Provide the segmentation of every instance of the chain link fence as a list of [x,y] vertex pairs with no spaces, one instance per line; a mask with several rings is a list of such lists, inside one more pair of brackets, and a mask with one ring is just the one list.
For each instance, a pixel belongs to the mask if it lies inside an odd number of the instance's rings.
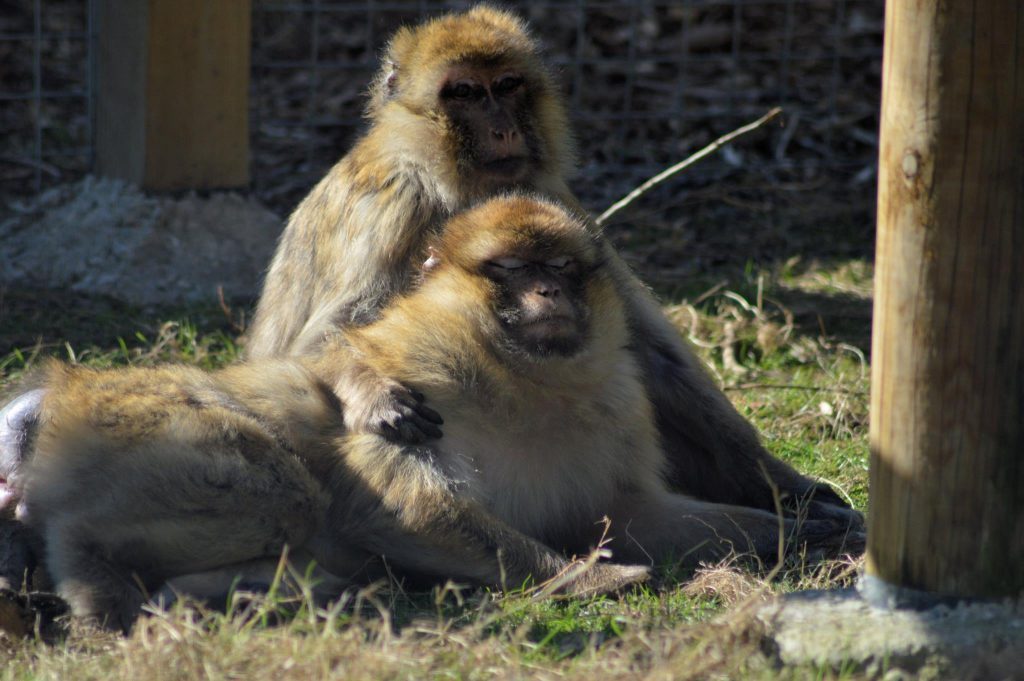
[[[638,182],[778,104],[786,110],[781,124],[762,130],[689,171],[653,199],[668,202],[682,190],[703,189],[730,177],[756,178],[762,186],[825,186],[840,197],[851,190],[871,195],[876,157],[883,17],[881,0],[696,0],[656,1],[551,0],[505,3],[531,22],[564,86],[578,138],[580,168],[574,186],[589,207],[601,209]],[[365,93],[385,40],[397,27],[448,10],[469,7],[469,2],[406,0],[347,2],[254,0],[251,100],[252,191],[281,214],[288,211],[347,148],[361,128]],[[73,179],[90,170],[93,154],[94,34],[92,0],[0,0],[0,197],[28,198],[48,185]]]
[[[531,22],[562,79],[580,144],[579,190],[594,203],[606,199],[631,184],[682,158],[709,141],[780,104],[786,110],[785,125],[766,134],[750,159],[727,155],[694,171],[713,178],[740,164],[767,167],[805,179],[830,171],[869,180],[875,163],[883,4],[875,0],[687,0],[672,2],[614,2],[590,0],[507,3]],[[296,197],[295,181],[306,187],[348,147],[361,126],[364,90],[375,69],[382,44],[395,28],[447,10],[466,8],[469,2],[263,2],[257,3],[254,25],[254,62],[255,182],[260,195]]]
[[92,113],[94,84],[92,2],[45,2],[41,0],[0,0],[0,196],[30,197],[46,186],[78,177],[91,168],[93,149]]

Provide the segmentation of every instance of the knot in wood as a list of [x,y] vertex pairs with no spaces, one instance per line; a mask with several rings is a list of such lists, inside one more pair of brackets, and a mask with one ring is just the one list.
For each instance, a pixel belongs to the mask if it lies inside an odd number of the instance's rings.
[[909,180],[915,179],[918,175],[920,171],[921,159],[919,154],[916,150],[908,149],[905,153],[902,160],[902,168],[905,178]]

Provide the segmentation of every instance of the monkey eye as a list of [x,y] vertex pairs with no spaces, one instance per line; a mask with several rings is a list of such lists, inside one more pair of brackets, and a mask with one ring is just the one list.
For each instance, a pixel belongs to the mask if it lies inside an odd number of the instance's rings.
[[516,270],[525,267],[526,262],[517,258],[505,257],[489,261],[488,264],[504,270]]
[[510,94],[519,88],[523,82],[523,78],[516,76],[508,75],[498,79],[494,84],[492,89],[496,95]]
[[451,98],[463,100],[469,99],[475,95],[476,89],[475,83],[468,81],[458,81],[449,87],[446,94]]
[[558,269],[562,269],[572,264],[574,260],[568,256],[561,256],[548,260],[544,263],[546,267]]

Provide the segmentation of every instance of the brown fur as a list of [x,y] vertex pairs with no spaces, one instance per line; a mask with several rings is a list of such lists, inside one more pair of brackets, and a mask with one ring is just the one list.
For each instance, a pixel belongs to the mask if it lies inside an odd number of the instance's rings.
[[[369,131],[311,192],[291,216],[267,276],[246,350],[251,358],[306,354],[337,331],[373,320],[392,297],[413,285],[417,259],[430,236],[448,215],[505,187],[479,182],[473,168],[459,167],[460,153],[437,96],[444,70],[460,63],[483,63],[522,71],[531,96],[533,129],[543,154],[519,185],[578,208],[564,181],[573,160],[563,101],[542,63],[538,45],[519,18],[482,5],[465,13],[448,15],[398,32],[388,47],[381,71],[372,88]],[[844,519],[854,527],[862,527],[862,518],[828,487],[806,478],[764,449],[755,430],[739,415],[662,312],[659,305],[605,241],[602,247],[620,295],[625,299],[631,344],[656,414],[660,440],[668,458],[668,475],[673,488],[707,500],[774,510],[777,489],[789,514],[800,508],[811,517]],[[396,422],[396,402],[413,403],[394,379],[353,364],[333,388],[352,407],[345,420],[352,429],[374,431],[373,422]]]
[[383,67],[372,90],[368,113],[372,122],[368,131],[298,206],[290,218],[271,265],[246,346],[247,357],[255,358],[304,353],[318,346],[335,329],[371,321],[392,296],[409,288],[415,260],[427,236],[452,214],[504,188],[502,184],[481,177],[475,168],[460,167],[461,150],[437,94],[446,69],[454,63],[487,64],[497,58],[523,74],[532,103],[531,126],[542,154],[530,172],[526,185],[552,196],[570,195],[562,179],[572,164],[571,142],[566,116],[551,77],[539,57],[536,44],[521,21],[506,12],[480,6],[464,14],[447,15],[414,29],[400,29],[387,48]]
[[[24,495],[29,523],[41,533],[57,588],[78,615],[96,617],[115,627],[129,628],[147,592],[172,577],[182,589],[200,589],[233,576],[266,574],[267,561],[288,544],[336,577],[350,578],[380,553],[400,572],[510,586],[556,577],[570,566],[566,555],[592,549],[602,534],[601,518],[610,517],[614,558],[631,563],[678,559],[689,566],[739,549],[770,558],[778,548],[780,520],[766,511],[701,502],[670,491],[662,478],[665,462],[635,356],[627,350],[629,329],[616,281],[599,242],[559,206],[523,197],[498,198],[453,219],[436,245],[432,264],[418,290],[396,300],[376,323],[351,331],[305,362],[257,360],[210,374],[186,366],[99,371],[53,364],[47,372],[34,452],[26,467]],[[373,434],[346,432],[333,394],[325,385],[355,351],[365,365],[419,389],[449,415],[447,437],[429,446],[398,445]],[[490,262],[506,256],[521,258],[535,268],[556,255],[573,258],[559,295],[580,296],[576,327],[582,342],[569,354],[525,352],[509,341],[519,337],[495,311],[502,284],[486,273]],[[565,586],[573,594],[615,589],[647,576],[643,567],[600,563]],[[835,549],[836,525],[814,520],[799,527],[790,519],[783,527],[818,549]]]

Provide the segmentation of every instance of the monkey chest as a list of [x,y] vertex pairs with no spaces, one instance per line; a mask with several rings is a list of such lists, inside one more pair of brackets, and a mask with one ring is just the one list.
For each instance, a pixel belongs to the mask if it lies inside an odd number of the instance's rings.
[[459,484],[460,491],[518,530],[537,538],[554,537],[575,534],[597,522],[606,514],[620,477],[615,456],[608,442],[601,442],[576,428],[529,428],[463,428],[449,421],[445,426],[442,461],[448,472]]

